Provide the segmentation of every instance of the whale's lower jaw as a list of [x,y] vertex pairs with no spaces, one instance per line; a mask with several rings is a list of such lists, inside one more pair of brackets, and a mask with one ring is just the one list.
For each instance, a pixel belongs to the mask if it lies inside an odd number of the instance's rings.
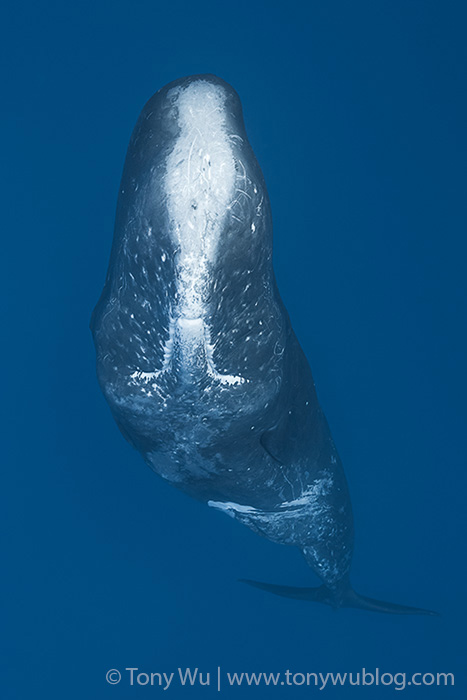
[[[178,131],[168,154],[161,163],[161,188],[166,217],[168,247],[161,249],[160,257],[164,267],[171,270],[171,282],[164,281],[171,294],[166,299],[165,340],[158,343],[157,367],[149,368],[146,356],[130,373],[130,383],[152,383],[155,391],[162,381],[169,378],[186,384],[212,381],[225,385],[236,386],[246,383],[248,379],[215,364],[216,339],[208,319],[227,292],[228,283],[213,278],[214,270],[222,275],[225,268],[226,249],[229,245],[245,247],[232,232],[232,223],[244,223],[237,215],[240,202],[247,202],[244,224],[248,237],[254,237],[256,229],[263,217],[262,198],[255,205],[253,199],[259,196],[256,184],[247,177],[238,146],[239,135],[235,134],[226,105],[228,97],[225,86],[200,78],[171,89],[168,93]],[[250,269],[235,272],[245,294],[251,286]],[[149,232],[152,241],[154,232],[150,226]]]
[[145,372],[136,368],[130,375],[129,379],[134,385],[145,384],[151,384],[154,390],[160,388],[160,380],[171,375],[174,380],[190,385],[195,385],[202,381],[215,382],[232,386],[240,385],[248,382],[247,378],[218,371],[213,358],[214,348],[209,327],[201,317],[195,318],[181,317],[170,323],[169,338],[164,345],[164,359],[162,369],[149,372]]
[[191,82],[188,86],[175,88],[172,96],[177,112],[178,136],[165,164],[165,175],[163,179],[171,237],[178,250],[177,263],[177,315],[190,319],[198,319],[204,315],[211,266],[217,256],[225,220],[238,194],[237,165],[226,123],[226,93],[222,86],[201,79]]

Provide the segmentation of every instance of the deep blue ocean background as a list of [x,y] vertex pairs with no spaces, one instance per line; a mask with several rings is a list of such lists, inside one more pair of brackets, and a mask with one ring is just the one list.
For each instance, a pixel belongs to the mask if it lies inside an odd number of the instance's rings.
[[[163,696],[160,688],[107,685],[106,670],[172,671],[186,666],[207,671],[320,671],[455,672],[455,688],[408,688],[405,693],[418,698],[466,698],[466,345],[466,5],[461,2],[382,0],[287,2],[85,1],[72,3],[27,1],[2,8],[2,381],[2,634],[0,696],[3,700],[98,700]],[[236,582],[241,577],[306,586],[318,583],[297,551],[265,541],[227,517],[187,498],[156,477],[120,435],[96,382],[89,317],[102,289],[108,261],[119,182],[130,134],[145,100],[166,83],[187,74],[213,72],[234,85],[242,100],[247,131],[268,185],[274,218],[275,266],[279,287],[311,369],[350,483],[357,533],[353,573],[354,588],[365,595],[439,610],[441,617],[393,617],[280,599]],[[224,697],[301,698],[321,695],[315,687],[224,689]],[[394,688],[344,688],[321,690],[322,698],[376,698],[394,696]],[[211,688],[170,688],[167,697],[204,698],[218,693]]]

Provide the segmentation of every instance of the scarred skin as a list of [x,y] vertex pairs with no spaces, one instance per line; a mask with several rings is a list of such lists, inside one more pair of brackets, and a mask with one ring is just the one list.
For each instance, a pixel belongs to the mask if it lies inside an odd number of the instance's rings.
[[345,602],[353,545],[353,523],[349,494],[342,466],[317,397],[310,368],[294,333],[276,285],[272,263],[272,225],[269,201],[264,179],[245,132],[240,101],[235,91],[219,78],[209,75],[178,79],[155,94],[144,107],[130,141],[119,194],[113,247],[104,290],[93,314],[91,326],[97,352],[98,380],[119,428],[157,474],[191,496],[220,509],[275,542],[298,546],[326,586],[326,602],[337,605]]

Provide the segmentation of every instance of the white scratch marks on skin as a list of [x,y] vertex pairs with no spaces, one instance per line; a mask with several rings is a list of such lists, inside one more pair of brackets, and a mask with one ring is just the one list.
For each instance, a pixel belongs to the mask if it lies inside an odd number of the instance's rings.
[[348,562],[344,556],[342,567],[337,564],[334,557],[327,552],[327,544],[330,538],[336,538],[336,524],[330,499],[333,491],[333,477],[331,472],[325,471],[296,498],[281,503],[269,511],[252,506],[228,501],[208,501],[208,505],[219,510],[236,519],[256,532],[265,536],[273,541],[301,547],[311,566],[317,570],[325,581],[333,581],[340,577]]
[[252,506],[239,504],[232,502],[209,501],[207,505],[226,512],[234,517],[235,513],[242,513],[260,517],[260,518],[275,517],[285,512],[300,511],[303,507],[308,508],[313,506],[320,497],[325,496],[330,492],[333,484],[332,476],[330,472],[326,472],[322,478],[316,480],[298,497],[290,501],[285,501],[278,505],[274,510],[268,511],[261,510]]
[[161,371],[151,372],[145,372],[137,370],[131,374],[130,378],[141,382],[148,383],[155,380],[159,375]]

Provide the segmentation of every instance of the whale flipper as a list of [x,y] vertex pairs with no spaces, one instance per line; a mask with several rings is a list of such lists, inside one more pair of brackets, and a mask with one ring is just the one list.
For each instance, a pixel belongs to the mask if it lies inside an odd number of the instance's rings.
[[256,588],[284,597],[326,604],[336,609],[343,607],[356,608],[380,613],[406,615],[423,615],[438,616],[437,612],[429,610],[386,602],[359,595],[350,586],[344,593],[339,596],[324,584],[318,587],[296,587],[273,584],[245,579],[240,579],[240,581]]

